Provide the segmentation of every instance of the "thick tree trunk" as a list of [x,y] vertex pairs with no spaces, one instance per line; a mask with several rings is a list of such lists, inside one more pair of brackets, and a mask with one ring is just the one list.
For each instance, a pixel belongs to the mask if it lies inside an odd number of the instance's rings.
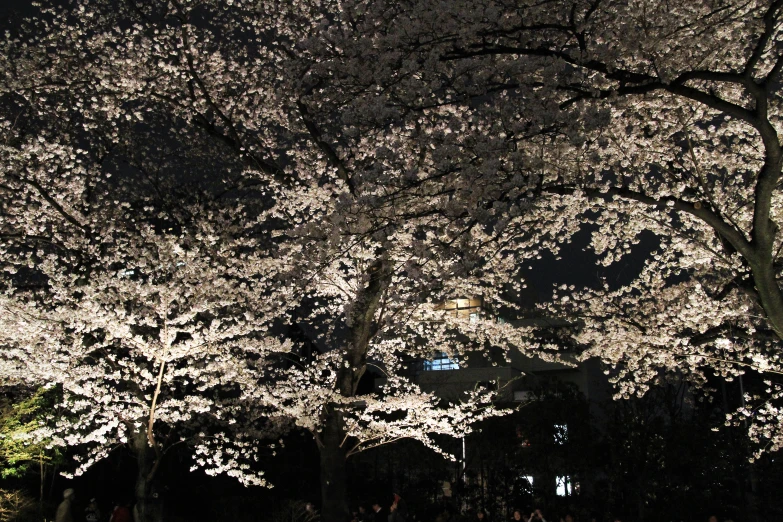
[[[339,368],[336,381],[336,388],[343,397],[354,397],[360,380],[366,370],[367,354],[371,340],[378,330],[376,318],[382,296],[390,284],[392,272],[383,254],[379,253],[378,258],[367,268],[368,284],[356,295],[355,304],[349,322],[350,328],[343,358],[344,364]],[[322,431],[319,437],[321,493],[322,498],[321,521],[326,522],[346,522],[349,515],[346,498],[347,463],[346,436],[342,413],[331,404],[325,407],[322,420]]]
[[137,474],[135,486],[135,504],[133,511],[135,522],[162,522],[163,518],[162,500],[159,495],[155,479],[156,463],[157,457],[154,451],[149,445],[145,431],[140,430],[133,435],[132,447],[137,459]]
[[346,501],[346,451],[342,444],[345,438],[340,411],[332,410],[326,414],[323,430],[321,434],[320,459],[320,475],[322,504],[321,517],[321,522],[344,522],[348,520],[348,509]]

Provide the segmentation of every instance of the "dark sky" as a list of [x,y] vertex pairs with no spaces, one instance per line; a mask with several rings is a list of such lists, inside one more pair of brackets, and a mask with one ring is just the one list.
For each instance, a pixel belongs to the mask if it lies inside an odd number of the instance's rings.
[[[17,16],[27,17],[37,13],[37,8],[32,6],[32,0],[3,0],[0,4],[0,27],[7,28],[9,23],[14,23]],[[53,2],[49,1],[43,0],[42,4],[50,5]],[[65,2],[57,2],[61,4]]]
[[[33,0],[0,0],[0,30],[14,29],[12,28],[18,24],[20,19],[30,17],[39,12],[39,8],[32,6]],[[67,5],[71,3],[69,0],[38,0],[42,6],[61,5]]]
[[532,269],[522,271],[528,286],[540,302],[546,301],[551,297],[554,285],[573,285],[577,288],[601,286],[604,279],[611,289],[630,284],[638,275],[650,253],[660,246],[653,233],[643,233],[639,244],[633,246],[631,254],[623,257],[620,261],[606,267],[598,264],[598,258],[589,247],[591,234],[588,227],[584,227],[572,238],[572,242],[561,246],[560,259],[556,259],[554,255],[548,252],[541,252],[542,259],[531,264]]

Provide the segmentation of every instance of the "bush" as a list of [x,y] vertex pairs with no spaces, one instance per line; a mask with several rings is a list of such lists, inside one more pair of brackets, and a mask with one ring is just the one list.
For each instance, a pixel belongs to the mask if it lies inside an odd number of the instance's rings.
[[40,521],[37,503],[32,497],[22,490],[16,490],[0,489],[0,522],[13,522]]

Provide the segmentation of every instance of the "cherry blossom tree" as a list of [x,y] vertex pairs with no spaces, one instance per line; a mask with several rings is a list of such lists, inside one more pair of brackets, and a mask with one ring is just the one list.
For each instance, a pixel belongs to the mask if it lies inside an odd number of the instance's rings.
[[[183,275],[151,284],[141,283],[132,276],[142,268],[121,269],[114,275],[90,275],[90,284],[77,283],[72,287],[58,288],[49,312],[44,305],[31,306],[34,297],[21,292],[4,302],[5,334],[12,340],[5,357],[15,364],[4,372],[22,381],[62,387],[70,413],[52,429],[57,445],[88,444],[87,456],[80,458],[78,473],[108,453],[116,443],[128,443],[139,457],[138,501],[143,502],[149,496],[147,491],[166,447],[181,440],[169,440],[183,424],[194,429],[212,419],[228,426],[242,389],[258,392],[259,369],[248,362],[249,356],[262,357],[270,348],[269,342],[251,339],[257,325],[223,317],[222,309],[237,305],[226,298],[225,280],[212,288],[200,283],[195,292],[184,285],[188,278],[204,277],[191,267],[180,266],[177,271]],[[219,468],[252,483],[265,483],[241,472],[239,462],[230,456],[229,462],[211,461],[203,463],[209,472]],[[162,256],[154,261],[198,262],[191,256]],[[160,276],[160,270],[143,276]],[[241,449],[244,441],[235,439]]]
[[[267,401],[264,379],[270,353],[285,353],[291,346],[267,335],[273,315],[267,313],[271,262],[260,197],[245,190],[243,203],[225,195],[236,187],[236,167],[220,157],[211,140],[200,140],[158,111],[139,124],[139,108],[118,102],[113,108],[98,104],[89,73],[70,62],[62,31],[36,33],[29,41],[6,39],[2,104],[2,185],[3,189],[0,258],[5,276],[2,292],[3,381],[60,387],[67,415],[36,434],[59,445],[80,447],[76,473],[80,473],[119,445],[127,444],[137,456],[136,506],[141,520],[159,520],[161,515],[156,474],[165,452],[182,442],[191,446],[195,464],[210,474],[226,473],[248,484],[266,485],[262,471],[251,465],[265,447],[257,439],[278,434],[288,425],[268,415],[260,419],[243,414],[249,401],[259,414]],[[38,51],[53,44],[61,45],[48,69]]]
[[257,278],[258,264],[249,256],[238,253],[246,245],[226,238],[227,223],[214,218],[216,229],[180,230],[176,234],[157,231],[147,224],[129,232],[119,228],[115,220],[104,230],[93,226],[79,251],[72,240],[68,253],[43,249],[30,253],[27,260],[34,273],[25,275],[9,264],[5,269],[18,284],[6,288],[2,301],[3,376],[7,382],[58,387],[63,395],[63,407],[68,413],[32,435],[57,445],[83,447],[77,455],[77,475],[121,444],[127,444],[137,456],[136,507],[142,520],[159,520],[161,515],[156,473],[164,455],[172,446],[185,442],[193,448],[195,465],[210,474],[225,473],[247,484],[266,485],[262,472],[250,465],[263,447],[256,440],[261,432],[269,437],[287,426],[268,418],[237,424],[247,400],[259,405],[269,401],[263,382],[269,354],[286,352],[290,347],[266,335],[264,295],[266,284]]
[[[434,146],[462,150],[483,140],[472,163],[492,166],[469,180],[482,189],[473,196],[519,229],[518,240],[529,245],[518,262],[528,264],[529,254],[547,250],[558,256],[579,230],[591,234],[590,248],[604,267],[621,267],[644,237],[657,245],[632,283],[621,288],[609,284],[586,289],[558,288],[545,313],[574,319],[573,341],[584,347],[583,357],[598,356],[616,366],[620,394],[644,392],[662,368],[683,372],[699,383],[715,372],[729,379],[750,370],[769,378],[767,394],[739,415],[757,419],[750,433],[762,448],[779,449],[783,423],[779,414],[780,339],[783,334],[783,295],[780,288],[780,141],[781,1],[680,1],[668,2],[583,0],[559,2],[510,2],[490,0],[476,3],[342,2],[344,24],[332,26],[313,48],[320,57],[321,79],[343,93],[349,112],[376,126],[389,116],[408,119],[421,140],[431,140]],[[511,195],[502,188],[516,175],[528,181],[528,191]],[[532,207],[517,218],[515,207],[523,203]]]
[[[321,451],[323,518],[336,521],[345,515],[345,458],[400,437],[414,438],[437,450],[432,434],[463,435],[475,419],[495,414],[489,393],[478,391],[449,406],[414,386],[406,374],[406,365],[440,350],[456,356],[494,346],[552,358],[565,342],[613,364],[620,394],[642,393],[668,368],[704,384],[712,372],[731,379],[750,369],[770,378],[760,405],[737,413],[757,419],[750,432],[762,449],[780,447],[779,383],[783,304],[780,288],[779,182],[782,158],[778,134],[781,2],[581,0],[550,2],[388,2],[379,0],[190,2],[174,0],[159,4],[80,2],[70,14],[48,9],[18,35],[9,33],[2,44],[3,178],[3,268],[14,273],[6,295],[15,333],[4,342],[32,355],[42,331],[70,347],[75,332],[102,332],[73,353],[121,346],[132,360],[146,361],[145,385],[134,423],[155,413],[162,427],[170,410],[221,419],[248,418],[247,436],[257,437],[292,424],[311,431]],[[493,321],[489,311],[475,323],[448,315],[438,304],[456,297],[480,296],[497,309],[520,310],[513,298],[544,251],[560,256],[579,231],[590,234],[590,248],[604,267],[622,267],[643,239],[656,247],[630,285],[559,286],[543,312],[573,320],[558,336]],[[311,356],[294,344],[286,362],[269,354],[288,350],[283,325],[302,331],[318,348]],[[231,365],[204,364],[203,389],[182,368],[201,350],[210,361],[230,356]],[[186,378],[193,387],[177,387],[177,409],[152,400],[155,388]],[[191,411],[227,372],[232,383],[224,401]],[[369,364],[385,375],[385,384],[374,393],[358,393]],[[142,311],[117,317],[116,293]],[[208,462],[223,449],[198,453]],[[160,337],[165,325],[182,333]]]
[[[321,451],[323,515],[325,520],[345,519],[345,461],[351,455],[400,438],[413,438],[440,452],[432,435],[463,436],[474,421],[502,413],[492,406],[492,390],[478,389],[451,405],[412,384],[405,366],[443,351],[455,356],[493,346],[508,348],[523,341],[520,331],[494,321],[490,312],[474,323],[448,314],[438,304],[455,297],[481,295],[487,304],[507,301],[505,288],[517,286],[514,245],[506,244],[508,223],[474,191],[498,187],[473,183],[494,168],[473,153],[501,141],[476,139],[467,147],[450,146],[446,131],[437,133],[443,141],[423,140],[415,122],[382,109],[367,122],[373,103],[354,113],[346,102],[353,94],[325,89],[317,51],[339,11],[326,6],[277,2],[173,2],[157,6],[95,2],[79,4],[72,14],[47,9],[23,36],[8,35],[3,43],[4,158],[3,188],[10,196],[4,208],[2,263],[12,282],[5,292],[6,345],[12,349],[4,374],[59,384],[75,399],[75,419],[65,419],[56,431],[65,444],[91,444],[85,465],[104,455],[111,443],[131,440],[142,454],[164,451],[164,433],[193,429],[200,444],[195,458],[210,471],[224,471],[250,483],[264,483],[245,466],[258,440],[292,425],[311,431]],[[275,355],[288,351],[285,324],[305,332],[319,348],[311,357],[292,345],[288,363]],[[382,389],[359,395],[359,383],[370,364],[386,375]],[[501,189],[514,197],[529,190],[526,176],[513,176]],[[147,500],[149,478],[157,459],[140,468],[138,500]]]

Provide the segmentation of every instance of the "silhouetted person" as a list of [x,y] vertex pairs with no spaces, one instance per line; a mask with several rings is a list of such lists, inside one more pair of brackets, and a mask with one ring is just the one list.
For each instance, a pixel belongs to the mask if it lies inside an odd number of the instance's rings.
[[100,519],[100,510],[98,506],[96,498],[92,498],[89,503],[85,510],[85,522],[98,522]]
[[126,501],[122,501],[115,507],[110,518],[110,522],[133,522],[133,518],[129,506],[130,503]]
[[390,512],[388,518],[388,522],[406,522],[407,518],[407,508],[406,504],[402,498],[398,494],[394,494],[394,500],[390,508]]
[[373,512],[372,517],[373,515],[372,522],[387,522],[387,518],[381,507],[379,503],[375,502],[372,506]]
[[63,491],[63,501],[59,505],[56,512],[55,522],[74,522],[72,511],[72,503],[75,496],[75,491],[70,488]]

